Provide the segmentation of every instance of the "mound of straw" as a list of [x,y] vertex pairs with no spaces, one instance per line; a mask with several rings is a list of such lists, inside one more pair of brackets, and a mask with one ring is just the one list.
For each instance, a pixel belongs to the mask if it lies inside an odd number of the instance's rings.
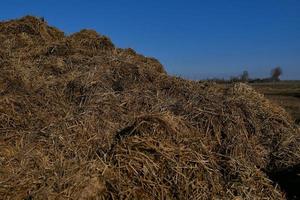
[[267,173],[300,164],[300,134],[290,117],[283,109],[265,99],[264,97],[245,84],[236,84],[226,88],[220,85],[186,80],[168,75],[156,59],[142,56],[131,49],[120,49],[114,46],[110,39],[91,30],[83,30],[68,37],[39,18],[27,16],[20,19],[0,23],[0,197],[4,199],[245,199],[287,199],[284,191],[268,178]]

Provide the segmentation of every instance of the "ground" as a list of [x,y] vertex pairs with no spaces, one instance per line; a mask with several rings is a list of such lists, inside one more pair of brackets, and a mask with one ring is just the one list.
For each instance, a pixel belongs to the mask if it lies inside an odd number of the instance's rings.
[[297,124],[300,124],[300,81],[280,81],[282,82],[264,83],[256,83],[250,84],[257,90],[262,93],[268,98],[273,101],[277,103],[287,110],[295,120]]

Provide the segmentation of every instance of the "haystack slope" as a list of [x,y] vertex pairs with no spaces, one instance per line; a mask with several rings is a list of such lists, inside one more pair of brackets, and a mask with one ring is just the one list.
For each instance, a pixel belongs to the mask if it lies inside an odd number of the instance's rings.
[[155,58],[148,58],[138,54],[133,49],[118,49],[110,39],[91,30],[84,30],[69,36],[35,17],[27,16],[20,19],[0,23],[0,184],[0,196],[6,199],[286,199],[284,191],[268,178],[268,173],[300,164],[300,134],[287,113],[245,84],[238,84],[225,88],[218,85],[185,80],[167,75],[161,64]]

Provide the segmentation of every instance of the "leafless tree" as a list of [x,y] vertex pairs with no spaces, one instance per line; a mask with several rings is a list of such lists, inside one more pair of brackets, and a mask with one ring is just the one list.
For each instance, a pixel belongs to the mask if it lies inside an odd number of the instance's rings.
[[249,80],[249,74],[247,70],[246,70],[242,73],[241,77],[241,81],[244,82],[248,82]]
[[279,81],[280,79],[281,74],[282,76],[282,71],[281,67],[277,66],[279,67],[275,67],[275,68],[271,70],[271,79],[274,81]]

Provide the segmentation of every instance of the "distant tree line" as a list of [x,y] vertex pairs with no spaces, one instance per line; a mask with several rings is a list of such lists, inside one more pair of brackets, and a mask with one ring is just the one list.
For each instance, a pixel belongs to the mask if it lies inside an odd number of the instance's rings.
[[210,79],[208,80],[220,83],[226,83],[231,82],[229,83],[238,82],[247,82],[251,83],[262,82],[276,82],[280,81],[280,77],[283,73],[281,67],[277,66],[279,67],[276,67],[271,70],[270,77],[264,78],[250,78],[249,72],[247,70],[243,71],[243,72],[241,75],[237,76],[231,76],[229,80],[222,79],[216,78]]

